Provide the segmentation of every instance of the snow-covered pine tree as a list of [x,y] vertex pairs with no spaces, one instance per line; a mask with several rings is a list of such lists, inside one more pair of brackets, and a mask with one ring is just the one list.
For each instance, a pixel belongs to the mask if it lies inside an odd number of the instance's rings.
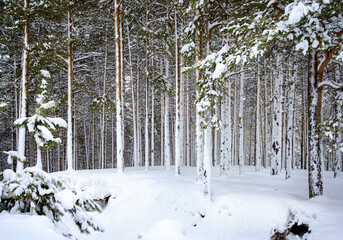
[[50,73],[45,70],[41,70],[39,76],[41,78],[41,82],[38,90],[38,94],[36,98],[36,107],[34,116],[17,119],[14,123],[15,126],[20,128],[23,127],[27,128],[30,133],[33,133],[36,142],[37,148],[37,160],[36,167],[42,169],[42,165],[41,152],[42,149],[48,149],[61,143],[61,139],[53,137],[53,132],[60,128],[67,128],[67,123],[62,118],[48,117],[48,115],[52,110],[56,108],[56,102],[49,99],[48,85],[51,79]]

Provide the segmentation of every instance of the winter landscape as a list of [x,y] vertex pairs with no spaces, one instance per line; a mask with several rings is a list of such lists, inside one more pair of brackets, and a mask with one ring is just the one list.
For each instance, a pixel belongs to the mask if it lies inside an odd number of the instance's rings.
[[209,0],[9,0],[0,0],[0,240],[90,239],[149,240],[263,240],[318,240],[343,239],[343,137],[343,91],[343,2],[331,0],[235,0],[231,1]]

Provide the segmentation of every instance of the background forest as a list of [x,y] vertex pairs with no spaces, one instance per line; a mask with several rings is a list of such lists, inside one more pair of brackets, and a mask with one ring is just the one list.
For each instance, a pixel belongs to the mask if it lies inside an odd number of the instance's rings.
[[[22,155],[26,156],[25,166],[36,166],[37,146],[41,154],[42,168],[48,172],[72,169],[97,169],[136,166],[150,166],[163,165],[168,169],[174,164],[176,174],[180,174],[180,166],[197,166],[197,177],[205,182],[205,194],[209,192],[210,185],[206,180],[211,177],[211,165],[220,165],[221,175],[225,175],[232,166],[239,165],[240,173],[244,175],[244,165],[255,166],[256,170],[271,167],[271,175],[285,174],[288,179],[293,168],[309,169],[310,197],[323,194],[321,170],[333,171],[334,177],[342,171],[342,125],[343,5],[341,1],[324,0],[308,1],[287,0],[237,1],[202,0],[198,1],[175,1],[153,0],[138,1],[50,0],[0,0],[0,99],[1,103],[0,134],[0,171],[10,167],[4,151],[15,150],[24,145],[24,154],[14,156],[15,162],[23,160]],[[16,120],[36,114],[43,90],[46,101],[54,100],[54,106],[40,115],[65,119],[68,125],[57,121],[50,131],[61,140],[49,140],[47,144],[37,144],[37,135],[26,132],[25,145],[20,144],[20,132],[24,123],[13,124]]]

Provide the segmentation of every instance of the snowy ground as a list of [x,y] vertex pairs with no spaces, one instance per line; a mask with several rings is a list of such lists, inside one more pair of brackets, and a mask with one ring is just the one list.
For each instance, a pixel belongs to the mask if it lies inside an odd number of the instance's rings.
[[[213,168],[214,175],[212,184],[213,192],[213,202],[203,199],[202,194],[202,185],[194,183],[195,173],[195,168],[182,168],[182,176],[174,177],[174,171],[165,171],[157,166],[146,173],[143,168],[125,168],[125,174],[116,174],[115,170],[103,170],[77,171],[71,174],[66,172],[54,173],[60,177],[66,179],[81,189],[87,191],[95,197],[101,198],[109,191],[112,195],[108,205],[101,214],[92,214],[103,226],[106,232],[96,232],[89,235],[79,234],[76,229],[72,229],[78,239],[83,240],[132,240],[136,239],[151,240],[225,240],[229,239],[238,240],[266,240],[270,238],[273,228],[281,229],[286,224],[289,211],[294,212],[299,220],[309,224],[311,229],[308,239],[321,240],[334,240],[343,239],[343,176],[333,180],[333,173],[325,173],[325,196],[310,200],[307,199],[307,173],[299,170],[293,172],[292,179],[286,181],[282,176],[271,177],[268,170],[263,170],[259,173],[255,173],[253,168],[246,167],[245,176],[238,176],[238,169],[234,169],[230,176],[222,178],[218,176],[218,168]],[[66,239],[57,233],[55,228],[48,218],[41,216],[13,215],[3,212],[0,216],[0,240],[14,240],[23,239],[27,240]]]

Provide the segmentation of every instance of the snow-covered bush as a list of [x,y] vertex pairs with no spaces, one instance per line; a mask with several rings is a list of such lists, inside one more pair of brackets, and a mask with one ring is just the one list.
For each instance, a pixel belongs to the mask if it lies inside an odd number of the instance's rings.
[[[87,211],[101,211],[101,207],[91,199],[71,191],[69,187],[62,181],[37,168],[27,168],[15,174],[12,170],[6,170],[2,173],[0,185],[0,212],[5,211],[12,213],[28,213],[34,215],[44,215],[51,219],[51,221],[59,226],[64,225],[63,222],[66,218],[70,217],[79,228],[82,233],[89,233],[94,230],[97,231],[103,231],[102,227],[97,224],[87,213]],[[68,227],[64,226],[63,234],[66,236],[71,236],[68,230]]]

